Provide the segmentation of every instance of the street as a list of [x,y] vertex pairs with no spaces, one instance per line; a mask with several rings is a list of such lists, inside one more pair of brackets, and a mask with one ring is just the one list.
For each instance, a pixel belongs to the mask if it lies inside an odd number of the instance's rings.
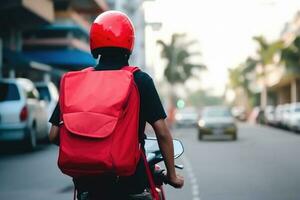
[[[197,141],[196,129],[190,128],[177,129],[173,131],[174,137],[180,139],[183,143],[185,147],[185,154],[175,162],[185,166],[184,170],[177,171],[185,177],[185,185],[183,189],[179,190],[166,186],[166,195],[168,200],[296,200],[300,199],[300,135],[290,132],[264,126],[253,125],[241,123],[239,126],[239,136],[237,141]],[[32,153],[20,153],[21,151],[16,150],[12,153],[1,146],[0,167],[0,199],[6,199],[15,200],[19,199],[28,200],[50,200],[54,199],[58,200],[71,199],[73,191],[71,179],[62,175],[56,165],[57,155],[57,147],[45,145],[41,145],[38,150]],[[15,148],[10,145],[9,149]]]

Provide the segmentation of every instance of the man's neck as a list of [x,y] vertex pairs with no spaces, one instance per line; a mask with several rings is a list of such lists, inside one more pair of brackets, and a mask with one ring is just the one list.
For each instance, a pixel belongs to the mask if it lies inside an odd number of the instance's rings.
[[124,57],[106,56],[108,57],[101,56],[99,60],[99,62],[95,69],[98,70],[102,69],[111,70],[115,70],[119,69],[124,66],[129,66],[128,59]]

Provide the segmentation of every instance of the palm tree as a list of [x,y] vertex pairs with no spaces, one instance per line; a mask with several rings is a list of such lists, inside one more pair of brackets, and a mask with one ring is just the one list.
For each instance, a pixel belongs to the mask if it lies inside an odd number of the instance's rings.
[[242,82],[243,76],[241,66],[240,64],[239,66],[231,69],[228,69],[229,75],[229,87],[233,89],[235,89],[239,88],[243,86],[243,80]]
[[161,40],[158,40],[157,43],[162,46],[162,50],[161,54],[163,58],[167,60],[167,64],[165,69],[164,74],[168,82],[172,85],[178,83],[184,83],[186,80],[195,75],[192,70],[195,69],[202,70],[207,68],[202,64],[196,64],[191,62],[191,57],[200,55],[200,52],[190,52],[188,48],[197,42],[194,40],[187,42],[184,41],[185,34],[173,34],[170,43],[168,44]]
[[258,61],[251,57],[248,57],[244,63],[242,64],[243,68],[242,67],[243,80],[244,80],[242,84],[243,84],[243,88],[244,88],[246,92],[249,97],[253,94],[251,90],[250,91],[250,87],[251,77],[250,79],[251,74],[253,74],[257,65]]
[[253,73],[257,63],[257,61],[251,57],[249,57],[244,61],[246,62],[241,63],[238,67],[231,69],[228,70],[229,74],[229,87],[236,91],[239,91],[237,90],[241,89],[243,90],[245,95],[246,95],[247,102],[244,102],[247,108],[249,108],[252,103],[253,94],[251,90],[250,91],[251,74]]
[[168,114],[169,124],[172,128],[175,118],[174,114],[176,101],[176,97],[174,89],[174,85],[178,83],[182,84],[188,79],[193,76],[195,76],[194,69],[202,70],[207,68],[202,64],[196,64],[191,62],[191,58],[195,56],[199,56],[201,52],[190,52],[188,48],[197,42],[194,40],[186,42],[185,39],[186,34],[173,34],[171,38],[171,42],[166,44],[163,40],[158,40],[157,43],[162,46],[162,50],[161,55],[167,62],[166,67],[164,71],[164,75],[170,85],[169,101],[170,105],[168,109]]
[[257,63],[261,65],[262,69],[262,71],[260,75],[263,81],[263,86],[261,94],[261,106],[263,110],[267,104],[267,93],[266,74],[266,66],[273,63],[273,59],[275,54],[279,52],[283,47],[283,42],[281,40],[270,43],[269,44],[263,36],[257,36],[253,38],[259,45],[259,49],[257,51],[258,56]]

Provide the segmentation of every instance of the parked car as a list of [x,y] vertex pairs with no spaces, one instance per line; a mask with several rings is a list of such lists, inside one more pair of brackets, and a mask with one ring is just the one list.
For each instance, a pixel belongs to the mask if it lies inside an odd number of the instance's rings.
[[193,108],[185,108],[183,109],[177,110],[176,115],[175,113],[176,126],[179,127],[195,127],[197,125],[198,115],[195,109]]
[[275,116],[275,110],[274,106],[269,105],[269,107],[268,105],[265,109],[264,116],[265,114],[264,118],[265,117],[266,124],[271,125],[276,125]]
[[47,115],[46,110],[45,103],[39,100],[39,94],[34,85],[30,80],[22,78],[16,79],[0,79],[0,141],[23,141],[26,146],[30,149],[35,149],[37,142],[37,140],[47,138]]
[[244,107],[240,106],[235,106],[237,107],[233,107],[231,111],[234,117],[239,120],[241,121],[245,121],[247,117],[246,116],[246,111]]
[[[35,85],[36,87],[39,92],[40,96],[39,95],[40,100],[44,100],[46,102],[47,106],[47,119],[49,120],[57,104],[58,100],[58,92],[57,88],[54,83],[50,82],[36,82]],[[52,125],[50,123],[46,123],[48,124],[48,134]]]
[[284,106],[282,105],[277,105],[275,109],[275,125],[279,127],[282,127],[283,125],[283,118]]
[[294,131],[300,131],[300,102],[296,102],[298,103],[292,103],[290,107],[290,118],[288,126],[289,128],[290,129]]
[[237,128],[234,117],[232,115],[230,111],[230,108],[223,106],[215,106],[211,107],[208,107],[204,108],[202,112],[201,117],[198,123],[198,139],[201,140],[206,138],[207,139],[228,139],[237,140]]
[[287,128],[288,128],[290,117],[290,104],[285,104],[283,105],[282,118],[282,127]]

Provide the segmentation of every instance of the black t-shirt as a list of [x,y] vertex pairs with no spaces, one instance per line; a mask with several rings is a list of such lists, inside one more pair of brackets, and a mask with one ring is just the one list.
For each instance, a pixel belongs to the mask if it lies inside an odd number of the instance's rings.
[[[139,135],[139,139],[143,146],[144,144],[144,140],[146,137],[144,133],[146,122],[152,124],[158,120],[166,118],[166,114],[164,110],[158,94],[153,82],[152,78],[146,73],[142,71],[138,71],[134,73],[134,79],[139,91],[140,97],[140,104]],[[100,59],[99,64],[95,68],[95,70],[117,70],[121,68],[128,65],[128,61],[113,60],[115,61],[107,61],[104,59]],[[51,123],[54,125],[59,126],[60,116],[60,111],[58,103],[49,121]],[[99,91],[100,93],[100,88]]]

